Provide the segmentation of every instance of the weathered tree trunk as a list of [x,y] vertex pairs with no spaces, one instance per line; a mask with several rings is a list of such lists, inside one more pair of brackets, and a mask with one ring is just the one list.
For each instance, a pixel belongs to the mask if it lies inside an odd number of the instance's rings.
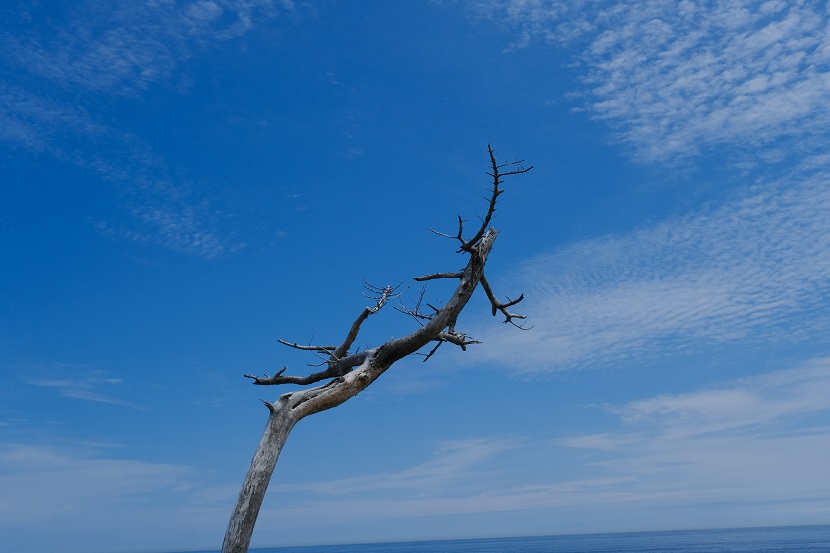
[[291,410],[284,408],[288,400],[283,397],[273,407],[269,407],[271,412],[264,431],[239,494],[237,503],[227,528],[222,547],[222,553],[247,553],[254,526],[279,455],[287,438],[297,421],[291,415]]
[[[420,281],[446,278],[459,280],[456,290],[444,306],[427,314],[420,312],[420,301],[414,310],[401,309],[421,323],[420,328],[405,337],[391,340],[377,348],[348,354],[362,323],[370,315],[376,313],[395,292],[392,287],[370,288],[378,296],[376,306],[365,309],[353,324],[344,342],[339,346],[303,346],[282,342],[291,347],[328,355],[327,369],[305,377],[283,376],[284,369],[273,376],[257,377],[246,375],[259,385],[308,384],[330,379],[325,385],[281,395],[275,404],[266,402],[270,415],[239,495],[224,538],[222,553],[247,553],[256,520],[280,452],[291,430],[304,417],[339,405],[361,392],[397,361],[414,353],[433,341],[437,345],[424,357],[429,358],[441,344],[447,342],[465,349],[467,345],[478,343],[455,329],[457,319],[480,282],[491,304],[493,315],[502,312],[506,321],[522,328],[512,320],[525,318],[509,312],[508,308],[522,300],[523,296],[505,303],[497,300],[484,276],[484,267],[499,231],[489,227],[498,196],[503,192],[500,177],[528,172],[531,168],[499,172],[504,165],[497,165],[492,149],[488,149],[492,167],[493,188],[488,211],[475,235],[468,240],[462,237],[463,223],[460,217],[457,236],[447,236],[461,242],[459,251],[470,255],[469,260],[464,270],[453,273],[439,273],[416,278]],[[521,162],[506,164],[513,167]]]
[[323,386],[296,393],[283,394],[275,404],[266,403],[271,413],[243,484],[223,542],[222,553],[247,553],[255,524],[270,480],[281,450],[290,432],[299,420],[307,416],[339,405],[362,391],[391,365],[373,364],[375,350],[367,350],[364,362],[356,369],[343,377],[339,377]]

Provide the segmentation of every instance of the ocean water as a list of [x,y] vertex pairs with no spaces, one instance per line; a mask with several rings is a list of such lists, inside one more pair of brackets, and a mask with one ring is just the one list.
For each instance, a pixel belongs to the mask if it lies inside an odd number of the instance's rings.
[[801,552],[830,553],[830,525],[818,526],[804,526],[627,533],[456,540],[363,544],[251,549],[256,553],[740,553],[796,553]]

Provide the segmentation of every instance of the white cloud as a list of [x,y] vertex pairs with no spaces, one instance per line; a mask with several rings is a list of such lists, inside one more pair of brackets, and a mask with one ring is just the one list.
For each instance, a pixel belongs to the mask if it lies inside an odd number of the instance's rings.
[[[31,20],[13,32],[0,33],[0,46],[4,48],[6,62],[18,77],[0,82],[0,139],[29,152],[49,156],[87,170],[114,185],[126,196],[131,219],[127,224],[110,221],[98,223],[97,228],[108,235],[141,242],[155,243],[186,255],[216,257],[244,246],[217,232],[217,215],[207,201],[198,197],[141,138],[102,122],[95,95],[135,95],[155,82],[172,77],[179,66],[214,43],[243,35],[253,26],[255,17],[270,18],[278,12],[270,0],[203,0],[192,2],[104,2],[90,0],[68,7],[64,21],[57,15],[41,22],[45,29],[31,35]],[[40,20],[42,8],[28,6],[19,10],[17,16]],[[290,3],[283,3],[284,9],[291,9]]]
[[633,2],[563,2],[555,0],[468,1],[478,15],[502,22],[514,31],[519,47],[536,38],[557,43],[575,44],[584,49],[579,57],[587,89],[583,95],[594,117],[607,120],[616,128],[619,140],[631,147],[638,158],[648,162],[684,159],[709,149],[727,145],[739,149],[767,148],[766,157],[776,161],[793,149],[816,150],[826,145],[830,115],[825,108],[830,98],[830,13],[824,3],[809,2],[707,1],[642,0]]
[[[410,530],[421,519],[434,529],[436,520],[445,520],[456,536],[465,532],[482,535],[482,521],[493,521],[486,531],[508,533],[524,520],[537,520],[524,530],[538,533],[606,530],[610,528],[681,528],[714,526],[813,523],[825,522],[830,491],[830,469],[826,461],[830,451],[830,359],[816,359],[797,367],[725,383],[692,392],[659,395],[605,408],[619,416],[619,422],[605,426],[604,433],[522,441],[484,439],[454,442],[436,453],[432,461],[396,472],[299,486],[274,486],[260,520],[260,536],[277,536],[290,527],[289,536],[334,521],[358,534],[366,524],[392,526],[403,519]],[[523,511],[522,517],[504,515],[509,511]],[[528,459],[516,466],[507,459]]]
[[175,179],[165,161],[137,136],[123,132],[101,123],[83,108],[32,94],[18,87],[0,83],[0,139],[34,154],[43,154],[84,169],[117,187],[125,194],[131,219],[128,223],[101,222],[96,227],[104,233],[135,241],[157,243],[180,253],[211,258],[233,251],[243,246],[219,234],[208,201],[199,200],[188,185]]
[[219,234],[208,202],[198,199],[188,185],[174,178],[166,163],[138,137],[101,124],[82,108],[29,93],[17,87],[0,83],[0,139],[35,154],[43,154],[87,170],[119,188],[128,198],[131,221],[127,223],[98,223],[97,228],[104,233],[136,241],[157,243],[180,253],[212,258],[235,250],[243,246]]
[[480,479],[482,475],[475,467],[503,452],[518,447],[520,441],[511,439],[494,439],[469,439],[438,444],[432,460],[422,464],[397,472],[388,472],[366,476],[296,485],[283,485],[275,487],[275,493],[303,491],[324,495],[343,496],[382,492],[393,490],[408,495],[417,495],[453,492],[472,479]]
[[70,109],[58,102],[45,97],[37,97],[14,85],[0,83],[0,135],[0,139],[16,144],[29,151],[40,153],[47,153],[63,159],[67,155],[54,147],[52,134],[66,130],[88,137],[93,140],[106,136],[108,132],[105,127],[94,122],[89,115],[80,108]]
[[139,461],[93,458],[80,453],[57,448],[19,444],[15,445],[4,445],[0,451],[0,479],[4,493],[0,503],[0,519],[6,524],[30,524],[35,521],[50,521],[60,517],[69,510],[86,507],[105,501],[122,501],[127,496],[137,496],[175,488],[190,469],[173,465],[144,463]]
[[825,503],[830,497],[830,470],[825,460],[830,452],[830,359],[815,359],[795,369],[783,370],[743,379],[708,389],[678,394],[667,394],[635,401],[609,409],[620,416],[623,427],[602,434],[575,436],[560,441],[566,447],[593,449],[604,453],[594,464],[599,473],[611,477],[632,478],[631,490],[639,494],[672,494],[681,500],[696,497],[714,502],[798,504],[816,515],[822,509],[807,506],[817,500]]
[[469,328],[470,334],[485,342],[460,357],[465,362],[491,361],[529,371],[605,366],[635,359],[644,360],[728,344],[789,344],[812,338],[822,340],[830,312],[826,299],[830,282],[830,174],[823,171],[791,176],[785,181],[763,183],[714,208],[709,208],[624,235],[603,237],[578,243],[526,262],[511,281],[511,287],[525,292],[527,299],[522,305],[534,328],[525,332],[509,332],[482,321]]
[[122,379],[110,377],[99,371],[94,371],[78,376],[67,376],[67,367],[60,367],[65,376],[58,378],[34,378],[27,380],[28,384],[40,387],[56,389],[62,397],[111,404],[134,408],[140,408],[136,404],[118,398],[106,391],[122,383]]
[[195,502],[194,498],[209,488],[196,484],[203,476],[189,466],[103,457],[88,448],[62,448],[21,443],[0,445],[0,531],[9,550],[33,551],[54,549],[54,535],[62,536],[66,552],[159,550],[192,547],[195,539],[216,535],[215,543],[221,540],[221,533],[228,513],[225,505],[219,508]]
[[27,71],[65,86],[78,87],[118,94],[129,93],[145,88],[151,83],[169,77],[178,65],[212,42],[230,39],[244,34],[252,27],[254,16],[273,16],[276,12],[270,0],[202,0],[183,2],[150,1],[146,2],[106,2],[88,0],[73,7],[69,20],[54,29],[52,33],[41,33],[37,36],[0,36],[8,59]]
[[785,370],[747,378],[713,389],[677,394],[668,394],[631,402],[619,408],[612,409],[626,425],[658,427],[663,434],[690,436],[748,428],[764,432],[780,431],[774,424],[795,417],[830,411],[830,359],[815,359],[796,369]]

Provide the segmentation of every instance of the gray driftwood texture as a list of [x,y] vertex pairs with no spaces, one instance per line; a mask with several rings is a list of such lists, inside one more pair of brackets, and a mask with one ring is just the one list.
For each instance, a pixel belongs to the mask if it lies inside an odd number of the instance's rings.
[[409,335],[385,343],[375,348],[356,353],[349,353],[362,324],[369,316],[377,312],[395,295],[396,289],[389,286],[381,288],[367,286],[376,302],[373,307],[364,309],[352,325],[343,343],[338,346],[312,346],[280,341],[285,345],[326,357],[325,370],[304,377],[284,375],[285,367],[273,376],[244,375],[258,385],[298,384],[305,386],[326,380],[324,385],[284,394],[274,403],[265,402],[270,412],[266,426],[241,489],[224,538],[222,553],[247,553],[256,520],[270,480],[283,445],[296,423],[305,417],[340,405],[366,388],[397,361],[432,345],[424,360],[429,359],[443,343],[450,343],[465,350],[468,345],[478,343],[455,328],[457,319],[480,283],[491,303],[493,315],[502,314],[506,322],[523,329],[520,323],[524,316],[509,312],[509,308],[521,301],[523,296],[504,302],[498,301],[484,275],[485,265],[498,233],[490,224],[499,197],[504,191],[501,187],[503,177],[529,172],[533,167],[522,168],[521,161],[498,165],[492,148],[488,146],[491,170],[486,173],[492,178],[488,209],[474,235],[468,239],[464,237],[463,221],[459,216],[457,236],[437,233],[459,242],[459,252],[469,256],[466,267],[460,272],[431,274],[414,279],[420,281],[439,279],[458,279],[458,285],[449,300],[441,307],[426,306],[429,312],[421,312],[423,293],[414,308],[399,308],[417,321],[421,326]]

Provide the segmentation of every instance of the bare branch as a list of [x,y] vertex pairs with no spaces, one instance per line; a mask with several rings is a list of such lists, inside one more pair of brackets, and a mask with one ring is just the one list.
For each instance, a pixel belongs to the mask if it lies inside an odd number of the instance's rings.
[[433,357],[432,356],[444,342],[443,340],[437,340],[436,344],[429,353],[425,354],[424,353],[424,357],[423,362],[426,362],[429,358]]
[[424,325],[421,321],[425,320],[429,320],[433,317],[430,315],[426,315],[422,313],[417,310],[412,310],[402,305],[402,306],[394,308],[400,312],[413,317],[419,324]]
[[436,344],[427,354],[418,354],[424,356],[423,362],[426,362],[438,349],[445,342],[457,345],[465,352],[467,345],[482,343],[480,341],[469,339],[463,333],[459,333],[454,331],[449,332],[441,332],[435,340]]
[[448,234],[437,231],[429,227],[427,229],[431,232],[439,236],[440,236],[453,239],[457,239],[457,236],[453,236]]
[[485,292],[491,304],[493,317],[500,311],[505,317],[505,323],[510,323],[519,328],[524,329],[526,328],[512,321],[515,319],[526,319],[525,315],[514,314],[509,312],[508,308],[519,303],[524,299],[524,295],[522,293],[516,300],[509,300],[509,297],[507,303],[503,303],[496,299],[491,287],[485,276],[482,274],[480,281],[481,285]]
[[417,323],[421,326],[425,324],[421,321],[428,321],[432,317],[419,313],[415,312],[404,307],[396,307],[395,309],[401,312],[414,318]]
[[446,273],[438,273],[417,277],[416,276],[413,280],[420,282],[429,280],[440,279],[455,279],[463,277],[463,271],[458,272]]
[[396,297],[395,292],[398,290],[402,283],[399,284],[393,287],[388,285],[381,287],[375,286],[369,283],[364,280],[363,284],[365,289],[373,295],[365,294],[364,292],[364,296],[377,301],[379,305],[374,308],[376,312],[389,298]]
[[[497,300],[483,274],[483,268],[493,242],[498,233],[490,227],[499,197],[504,191],[501,187],[503,177],[529,172],[533,167],[523,168],[520,161],[499,164],[496,160],[494,150],[488,145],[491,169],[487,174],[493,178],[487,210],[475,235],[467,241],[463,237],[464,220],[458,215],[458,233],[455,237],[434,231],[438,235],[457,239],[461,244],[460,250],[471,254],[472,258],[463,271],[430,274],[414,278],[418,282],[441,279],[459,279],[458,287],[449,301],[441,308],[427,304],[435,313],[426,315],[420,311],[424,294],[423,290],[414,310],[402,305],[396,309],[414,318],[422,328],[401,339],[391,341],[378,348],[379,357],[385,361],[396,359],[414,352],[430,341],[450,342],[464,349],[469,345],[477,342],[454,330],[455,321],[474,290],[480,282],[491,303],[493,313],[502,312],[505,322],[524,329],[516,320],[525,319],[524,315],[512,313],[508,309],[523,300],[524,296],[505,302]],[[377,301],[373,307],[364,309],[353,323],[343,343],[339,346],[301,346],[282,341],[286,345],[300,349],[328,355],[326,370],[303,377],[278,375],[274,377],[254,378],[254,384],[273,384],[286,383],[307,384],[344,374],[341,359],[346,355],[356,339],[362,324],[369,316],[379,311],[400,286],[393,287],[389,286],[379,287],[364,282],[368,297]],[[436,351],[437,346],[428,354],[427,359]]]
[[458,230],[457,235],[453,236],[445,233],[440,232],[428,227],[428,230],[433,233],[440,236],[453,239],[457,239],[460,243],[462,249],[458,251],[463,251],[466,242],[463,238],[463,225],[464,221],[460,215],[458,215]]
[[322,352],[330,352],[335,350],[337,346],[326,346],[300,345],[296,343],[289,342],[278,338],[278,342],[284,345],[295,349],[307,351]]
[[458,346],[464,351],[466,351],[466,345],[479,344],[482,342],[476,340],[470,339],[464,334],[454,331],[446,332],[439,334],[439,340],[448,342]]
[[296,376],[282,376],[286,369],[285,367],[273,376],[270,377],[266,375],[259,377],[246,373],[243,377],[252,379],[254,385],[277,385],[288,384],[309,385],[326,379],[339,377],[350,372],[353,368],[362,364],[366,358],[367,352],[361,352],[340,359],[327,361],[328,368],[326,370],[314,373],[304,377]]
[[368,290],[377,292],[381,295],[375,299],[377,299],[375,306],[371,308],[365,308],[353,323],[343,343],[332,352],[332,359],[337,359],[346,354],[356,339],[362,324],[370,315],[377,313],[401,285],[393,287],[388,285],[382,288],[378,288],[364,283]]
[[[505,191],[498,186],[502,183],[501,177],[525,173],[534,167],[522,168],[519,161],[503,164],[498,164],[495,157],[494,151],[489,144],[488,149],[492,171],[485,172],[493,178],[493,186],[489,200],[489,204],[488,209],[479,229],[473,237],[468,240],[465,240],[459,236],[462,244],[460,250],[470,252],[473,247],[480,242],[490,224],[492,218],[495,211],[498,197]],[[516,166],[518,169],[501,173],[500,169],[507,166]]]
[[423,320],[431,320],[432,315],[427,315],[421,312],[421,308],[427,287],[421,287],[417,301],[415,305],[414,309],[409,309],[402,301],[400,307],[394,308],[398,311],[413,317],[419,325],[423,326]]
[[524,169],[521,165],[525,160],[514,160],[516,161],[500,164],[496,167],[499,169],[503,167],[515,166],[518,169],[511,171],[501,173],[501,176],[506,176],[518,174],[522,174],[528,172],[534,168],[534,165]]

